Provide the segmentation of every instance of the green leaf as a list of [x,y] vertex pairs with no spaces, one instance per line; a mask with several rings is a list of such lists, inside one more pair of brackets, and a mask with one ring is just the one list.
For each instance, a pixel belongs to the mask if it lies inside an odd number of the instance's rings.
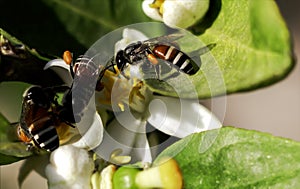
[[46,4],[54,11],[61,23],[65,25],[67,31],[73,36],[82,44],[87,48],[88,48],[101,37],[107,33],[113,30],[126,25],[145,21],[149,20],[142,11],[141,6],[142,1],[138,0],[122,1],[124,0],[104,0],[100,1],[96,0],[90,1],[79,1],[57,0],[47,1],[49,0],[44,0],[45,4]]
[[7,138],[7,131],[10,125],[10,124],[6,118],[0,113],[0,142],[9,140]]
[[32,156],[32,152],[30,152],[26,150],[26,146],[22,143],[20,142],[16,142],[12,141],[12,139],[17,136],[11,136],[16,134],[16,128],[9,123],[1,113],[0,116],[0,165],[3,165],[15,162],[20,160],[26,157]]
[[179,164],[183,175],[185,188],[240,188],[300,188],[300,143],[287,139],[276,137],[269,134],[229,127],[224,127],[221,129],[208,131],[191,135],[174,144],[162,152],[154,162],[158,162],[160,158],[165,156],[174,157]]
[[[292,54],[291,40],[289,32],[282,18],[275,2],[271,0],[246,0],[232,1],[222,1],[221,9],[217,17],[211,26],[203,34],[197,37],[205,44],[210,44],[214,43],[217,45],[208,53],[201,55],[202,62],[202,66],[200,70],[195,76],[191,76],[190,79],[195,85],[199,98],[205,98],[222,94],[255,89],[264,86],[272,84],[284,78],[290,72],[294,65],[294,60]],[[176,95],[171,88],[157,81],[153,81],[149,84],[154,91],[166,95]],[[175,80],[170,83],[174,88],[180,89],[180,93],[185,97],[193,97],[190,93],[190,88]]]
[[0,166],[3,165],[11,164],[12,163],[16,162],[20,160],[22,160],[22,158],[18,157],[5,155],[0,153]]

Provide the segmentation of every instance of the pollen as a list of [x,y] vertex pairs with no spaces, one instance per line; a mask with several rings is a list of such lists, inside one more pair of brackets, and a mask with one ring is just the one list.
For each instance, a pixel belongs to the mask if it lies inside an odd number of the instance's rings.
[[66,50],[67,51],[64,51],[63,55],[63,59],[66,63],[66,64],[70,65],[72,63],[73,59],[72,53],[70,51]]

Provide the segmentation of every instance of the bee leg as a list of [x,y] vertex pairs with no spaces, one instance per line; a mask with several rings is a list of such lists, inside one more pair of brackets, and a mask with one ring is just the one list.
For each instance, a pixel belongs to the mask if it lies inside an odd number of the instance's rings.
[[31,143],[26,143],[26,151],[32,151],[33,147],[33,144]]

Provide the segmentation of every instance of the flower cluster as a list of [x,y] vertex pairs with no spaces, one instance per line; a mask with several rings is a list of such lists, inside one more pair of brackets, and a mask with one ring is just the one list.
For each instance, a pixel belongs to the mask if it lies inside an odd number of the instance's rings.
[[[92,184],[100,182],[105,185],[112,177],[115,167],[111,165],[98,170],[93,174],[95,163],[91,154],[95,154],[99,157],[114,164],[121,164],[141,162],[144,166],[151,162],[156,155],[151,150],[147,137],[147,127],[151,126],[169,135],[181,138],[193,133],[221,127],[221,124],[216,117],[196,100],[180,99],[156,95],[152,93],[144,83],[142,73],[134,65],[130,65],[122,74],[115,66],[114,71],[106,70],[101,81],[103,84],[103,89],[95,94],[95,103],[89,103],[87,109],[81,122],[84,123],[85,128],[81,139],[75,143],[62,146],[50,154],[50,161],[45,171],[48,180],[49,188],[91,188],[90,182],[90,178],[93,178]],[[135,41],[142,41],[148,38],[144,34],[136,30],[130,29],[124,29],[123,34],[123,39],[116,43],[115,51],[123,49],[129,44]],[[69,66],[61,59],[51,60],[44,69],[52,69],[57,72],[69,86],[72,82]],[[113,117],[109,122],[103,121],[96,109],[95,104],[100,111],[106,110],[113,113]],[[94,181],[98,177],[101,181]],[[78,127],[82,127],[79,122]],[[137,178],[142,178],[142,176],[137,176]]]

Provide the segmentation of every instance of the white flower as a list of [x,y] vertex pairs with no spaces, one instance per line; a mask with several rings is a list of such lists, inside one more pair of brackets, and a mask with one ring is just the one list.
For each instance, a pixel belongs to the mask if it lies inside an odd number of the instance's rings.
[[[99,115],[96,110],[95,101],[91,99],[84,111],[83,115],[80,122],[75,124],[76,127],[81,135],[81,138],[75,143],[66,145],[62,145],[57,149],[51,153],[50,158],[50,163],[46,167],[45,171],[45,175],[48,180],[49,188],[54,189],[63,189],[67,188],[74,189],[87,189],[91,188],[90,179],[94,166],[92,158],[89,155],[88,151],[96,147],[101,143],[103,136],[103,128],[102,121]],[[70,69],[68,65],[61,59],[56,59],[51,61],[46,65],[44,69],[53,69],[64,81],[67,85],[71,87],[73,82],[73,79],[70,73]],[[94,95],[90,98],[95,99]]]
[[50,189],[66,189],[64,188],[73,189],[90,189],[90,178],[92,174],[94,167],[93,161],[86,150],[75,147],[72,145],[65,145],[60,147],[50,154],[50,164],[47,165],[45,172],[48,179],[48,185]]
[[[79,131],[81,135],[81,139],[79,140],[75,143],[73,143],[73,145],[80,148],[84,148],[88,150],[90,150],[96,147],[101,143],[103,135],[103,126],[102,121],[99,115],[96,110],[95,102],[93,99],[96,97],[93,95],[87,106],[84,111],[83,115],[80,122],[75,125],[76,127]],[[65,63],[64,60],[60,59],[56,59],[49,61],[44,68],[45,69],[51,69],[55,71],[63,80],[67,85],[71,87],[73,80],[73,79],[70,73],[70,66]],[[76,95],[78,94],[74,94],[72,95]]]
[[[145,85],[138,70],[136,65],[130,65],[124,71],[128,77],[108,71],[107,70],[103,78],[104,89],[100,92],[96,94],[96,104],[101,107],[106,107],[110,105],[109,109],[115,111],[115,119],[108,124],[104,133],[103,140],[99,147],[94,151],[103,158],[117,163],[128,163],[126,162],[117,162],[111,159],[112,154],[114,150],[118,149],[122,151],[121,156],[131,156],[131,162],[141,161],[144,162],[152,162],[152,156],[146,133],[146,127],[150,125],[155,128],[169,135],[181,138],[193,133],[221,127],[221,124],[215,116],[203,106],[199,104],[198,100],[187,100],[153,95]],[[123,38],[120,42],[117,42],[115,48],[116,52],[121,49],[125,48],[133,38],[135,32],[138,36],[132,41],[144,40],[145,37],[135,30],[124,29]]]
[[144,0],[142,6],[143,9],[146,15],[153,19],[157,20],[162,21],[167,25],[171,27],[175,27],[186,28],[193,25],[197,22],[204,16],[207,11],[209,7],[209,0]]
[[[153,95],[152,93],[144,83],[142,74],[138,66],[130,65],[124,69],[124,73],[122,75],[115,66],[117,73],[107,70],[101,80],[104,86],[103,90],[95,93],[96,104],[101,110],[106,109],[114,112],[114,118],[108,122],[100,145],[93,145],[90,149],[94,149],[94,151],[104,159],[119,164],[138,161],[147,162],[152,162],[153,157],[146,134],[146,127],[151,126],[169,135],[181,138],[193,133],[221,127],[221,124],[215,116],[203,106],[199,104],[198,99],[190,100]],[[124,29],[123,34],[123,39],[116,43],[115,48],[115,53],[121,49],[123,49],[129,44],[133,42],[146,40],[148,38],[139,31],[131,29]],[[91,138],[89,138],[93,143],[94,137],[87,133],[93,133],[93,127],[90,127],[90,132],[84,132]],[[57,62],[53,65],[60,67],[69,72],[66,66],[60,66]],[[67,78],[70,74],[62,74]],[[101,119],[96,117],[93,120]]]

